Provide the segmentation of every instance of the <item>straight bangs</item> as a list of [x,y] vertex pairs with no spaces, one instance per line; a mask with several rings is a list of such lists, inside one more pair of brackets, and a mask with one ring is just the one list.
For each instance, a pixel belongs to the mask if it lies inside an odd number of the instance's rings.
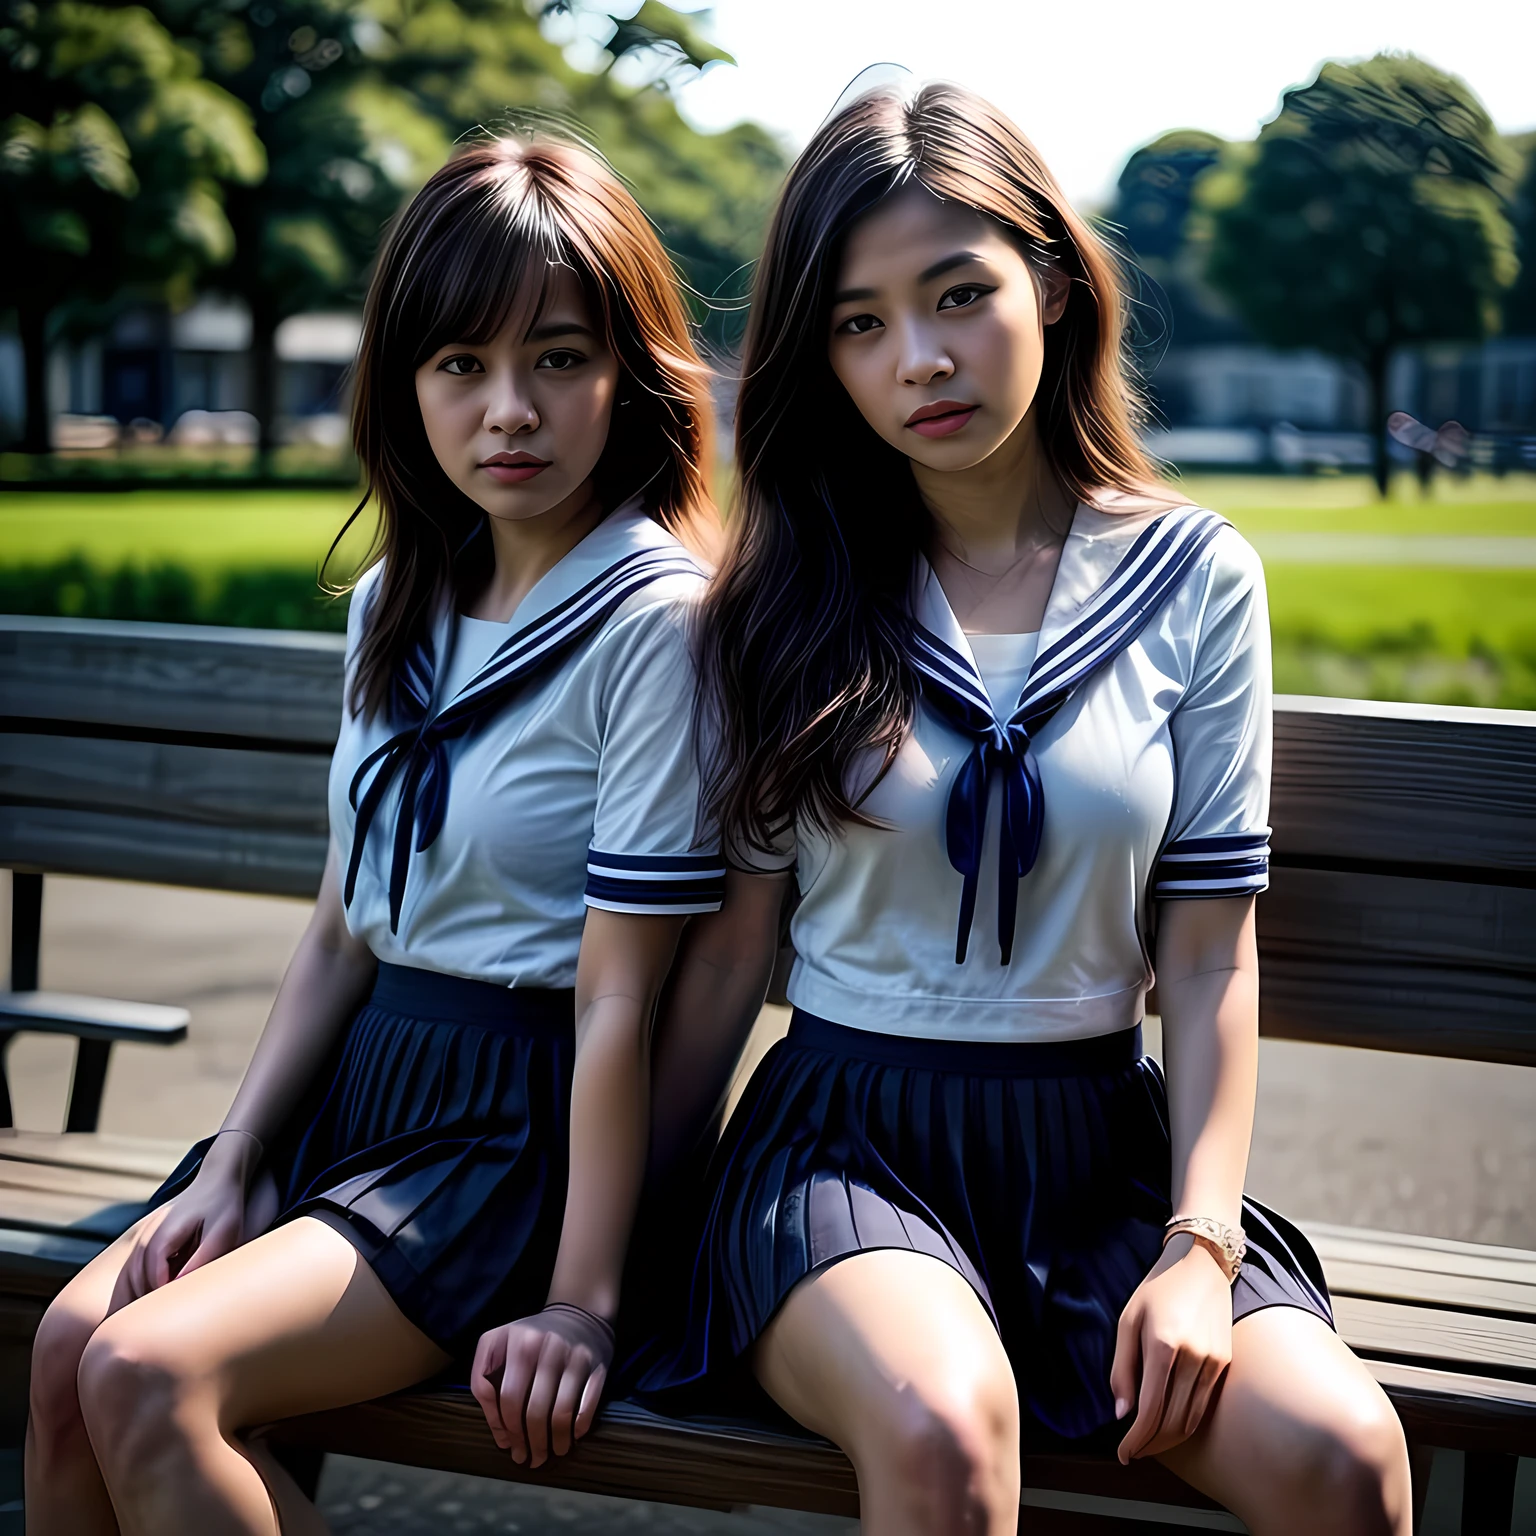
[[491,576],[494,556],[483,510],[454,486],[430,449],[416,396],[415,371],[445,344],[487,344],[509,324],[526,331],[544,312],[559,270],[575,273],[592,316],[621,367],[616,406],[592,485],[606,512],[638,497],[645,512],[699,550],[710,550],[716,522],[708,491],[711,437],[709,371],[699,358],[673,267],[648,220],[609,166],[587,150],[560,141],[506,136],[471,144],[434,175],[400,215],[384,241],[368,294],[354,388],[353,433],[368,487],[361,507],[376,501],[380,524],[367,564],[382,560],[385,567],[366,618],[350,695],[354,711],[394,713],[393,691],[402,663],[444,602],[468,603]]

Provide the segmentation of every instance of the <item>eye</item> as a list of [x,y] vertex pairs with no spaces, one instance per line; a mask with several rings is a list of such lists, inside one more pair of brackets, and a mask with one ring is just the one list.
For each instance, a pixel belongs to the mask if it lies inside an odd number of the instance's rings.
[[937,306],[939,310],[969,307],[988,294],[996,290],[991,286],[975,284],[963,284],[950,289],[943,295]]
[[536,364],[536,368],[567,372],[588,360],[581,353],[568,349],[558,349],[541,355]]
[[451,355],[438,365],[438,370],[454,376],[464,376],[484,371],[483,366],[477,358],[468,353]]
[[883,327],[883,322],[873,314],[863,313],[847,318],[835,327],[835,334],[862,335]]

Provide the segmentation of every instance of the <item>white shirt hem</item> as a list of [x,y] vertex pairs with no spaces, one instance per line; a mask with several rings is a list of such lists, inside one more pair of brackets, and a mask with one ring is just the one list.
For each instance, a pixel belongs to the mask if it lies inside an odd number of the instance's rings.
[[1132,1028],[1144,1019],[1145,982],[1113,993],[1070,999],[948,997],[916,994],[886,994],[849,987],[813,972],[797,960],[786,992],[793,1005],[836,1024],[877,1033],[915,1038],[1024,1043],[1092,1038]]

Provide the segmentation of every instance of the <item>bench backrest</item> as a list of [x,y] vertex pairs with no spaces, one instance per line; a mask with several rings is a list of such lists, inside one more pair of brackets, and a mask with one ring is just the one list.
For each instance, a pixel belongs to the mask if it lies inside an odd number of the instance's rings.
[[[1276,701],[1272,887],[1259,903],[1263,1032],[1273,1036],[1536,1065],[1536,713],[1283,696]],[[0,866],[293,896],[313,894],[327,851],[325,780],[341,703],[342,640],[334,636],[0,616]]]

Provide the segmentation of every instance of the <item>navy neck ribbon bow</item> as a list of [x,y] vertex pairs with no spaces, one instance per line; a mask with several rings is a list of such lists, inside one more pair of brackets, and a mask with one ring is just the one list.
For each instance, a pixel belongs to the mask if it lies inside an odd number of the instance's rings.
[[366,839],[384,795],[397,776],[401,781],[389,879],[390,928],[397,933],[411,854],[424,852],[437,838],[445,819],[449,790],[448,744],[488,722],[531,681],[555,668],[630,597],[661,577],[683,574],[704,576],[700,566],[680,548],[637,550],[614,563],[579,590],[506,639],[454,697],[433,715],[434,661],[430,635],[420,640],[396,680],[396,719],[405,723],[360,763],[349,787],[349,801],[357,816],[344,888],[344,905],[351,907]]
[[945,722],[974,743],[952,786],[946,809],[946,844],[951,865],[963,876],[955,963],[964,963],[974,917],[991,780],[1000,773],[1002,810],[998,876],[998,936],[1002,966],[1011,962],[1020,880],[1035,867],[1044,827],[1043,793],[1033,740],[1076,689],[1127,649],[1175,591],[1226,520],[1202,509],[1180,509],[1151,521],[1109,577],[1084,605],[1085,617],[1037,655],[1015,709],[1005,722],[998,721],[984,686],[970,659],[919,624],[913,662],[922,677],[924,697]]

